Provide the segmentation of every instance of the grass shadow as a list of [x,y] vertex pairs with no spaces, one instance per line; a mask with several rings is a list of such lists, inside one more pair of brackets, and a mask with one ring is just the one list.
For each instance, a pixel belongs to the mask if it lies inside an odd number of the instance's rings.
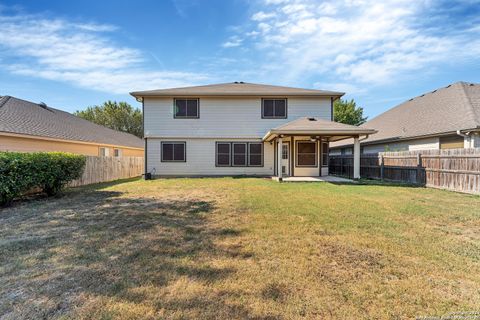
[[[208,217],[217,207],[213,200],[198,198],[175,199],[131,198],[123,197],[121,192],[100,190],[120,182],[78,188],[59,198],[20,204],[5,211],[0,217],[0,271],[0,318],[52,318],[71,315],[75,318],[89,318],[114,317],[113,313],[107,314],[102,303],[86,309],[78,308],[84,296],[103,301],[119,300],[132,305],[155,301],[149,308],[195,318],[198,314],[212,319],[222,314],[222,318],[250,318],[249,311],[245,306],[225,302],[236,292],[215,293],[207,290],[211,284],[228,279],[236,273],[235,268],[215,265],[211,262],[225,258],[244,259],[251,257],[244,254],[241,247],[219,247],[215,240],[225,237],[236,237],[241,233],[234,229],[218,229],[208,223]],[[185,281],[186,293],[171,297],[166,293]],[[153,298],[160,292],[166,295],[163,299]]]

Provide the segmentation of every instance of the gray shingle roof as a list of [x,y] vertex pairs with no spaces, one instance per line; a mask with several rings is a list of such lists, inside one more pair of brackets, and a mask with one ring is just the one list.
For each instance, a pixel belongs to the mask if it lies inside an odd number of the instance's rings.
[[270,140],[274,135],[285,134],[317,134],[334,135],[345,136],[369,134],[374,134],[376,131],[365,127],[361,127],[343,124],[318,118],[308,117],[304,117],[297,119],[281,125],[272,129],[265,135],[264,140]]
[[[370,144],[382,141],[388,142],[397,140],[453,132],[461,130],[480,128],[480,84],[462,82],[458,82],[443,88],[434,91],[409,100],[383,113],[362,125],[361,127],[368,127],[378,130],[378,133],[363,141],[362,144]],[[353,143],[351,139],[332,144],[333,147],[348,145]]]
[[137,148],[144,148],[142,139],[130,134],[117,131],[95,124],[63,111],[43,105],[8,96],[4,96],[0,98],[0,132],[37,136],[57,139],[90,142]]
[[234,82],[232,83],[227,83],[188,87],[143,91],[131,92],[130,94],[136,97],[157,96],[240,96],[319,96],[338,97],[344,95],[344,93],[340,92],[320,90],[295,88],[291,87],[278,86],[240,82]]

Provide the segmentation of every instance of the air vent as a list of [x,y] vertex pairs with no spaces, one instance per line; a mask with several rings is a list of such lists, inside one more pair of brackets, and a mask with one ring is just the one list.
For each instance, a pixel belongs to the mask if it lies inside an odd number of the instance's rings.
[[244,82],[242,81],[238,82],[241,84],[244,84]]
[[40,101],[39,106],[45,109],[46,109],[49,107],[45,104],[47,103],[41,102]]
[[316,119],[314,118],[308,118],[309,121],[316,121]]

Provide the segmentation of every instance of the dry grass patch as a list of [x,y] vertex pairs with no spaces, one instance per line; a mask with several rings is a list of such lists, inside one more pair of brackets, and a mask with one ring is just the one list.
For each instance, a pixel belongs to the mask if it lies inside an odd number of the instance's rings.
[[179,179],[129,182],[76,189],[59,198],[34,200],[16,204],[0,211],[0,319],[262,319],[362,319],[407,319],[422,315],[441,315],[448,312],[480,309],[480,263],[479,258],[480,198],[441,191],[384,185],[283,184],[261,179]]

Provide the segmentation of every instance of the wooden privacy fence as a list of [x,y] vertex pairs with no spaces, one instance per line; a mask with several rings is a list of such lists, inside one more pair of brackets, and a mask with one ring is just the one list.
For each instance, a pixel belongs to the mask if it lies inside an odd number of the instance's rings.
[[[475,149],[422,150],[418,151],[390,152],[384,152],[376,154],[362,154],[360,161],[361,170],[360,171],[361,177],[365,178],[404,182],[468,193],[480,193],[480,148]],[[353,155],[335,155],[330,157],[329,164],[329,173],[333,175],[339,175],[353,178]]]
[[121,179],[137,177],[143,174],[144,158],[142,157],[107,157],[87,156],[85,168],[82,177],[69,183],[69,186],[73,187]]

